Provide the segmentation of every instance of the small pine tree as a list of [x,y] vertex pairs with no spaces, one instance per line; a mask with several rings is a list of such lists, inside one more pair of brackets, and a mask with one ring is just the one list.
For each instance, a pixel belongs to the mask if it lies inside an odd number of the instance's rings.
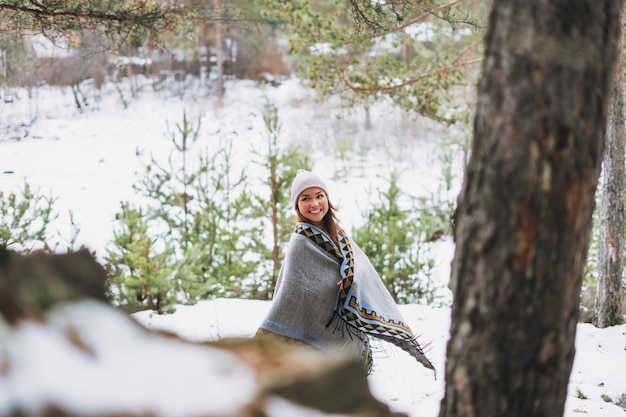
[[35,249],[40,249],[51,252],[49,225],[58,217],[58,213],[54,208],[55,198],[51,196],[45,196],[35,190],[25,181],[23,187],[17,192],[11,192],[7,194],[0,190],[0,247],[4,249],[11,249],[23,253],[28,253]]
[[200,279],[187,288],[192,300],[210,297],[230,297],[242,295],[247,281],[253,276],[260,261],[260,253],[263,246],[262,237],[263,223],[258,221],[253,199],[249,191],[245,189],[246,177],[244,170],[233,175],[232,146],[221,146],[219,154],[201,157],[198,182],[195,188],[192,230],[193,242],[192,251],[188,250],[182,258],[187,265],[194,265]]
[[121,203],[121,212],[116,215],[117,225],[113,230],[114,238],[112,247],[107,250],[106,261],[113,268],[109,284],[109,294],[115,294],[115,302],[125,309],[131,312],[148,308],[162,313],[168,309],[172,299],[171,294],[174,288],[174,284],[171,280],[171,274],[173,266],[173,250],[170,246],[160,247],[158,239],[151,237],[150,221],[142,209],[133,207],[127,203]]
[[[151,221],[149,226],[122,214],[119,219],[127,226],[113,244],[118,247],[117,253],[124,252],[124,257],[110,257],[108,262],[115,262],[113,269],[120,272],[112,282],[112,294],[118,292],[128,303],[128,295],[124,292],[125,288],[143,288],[146,282],[138,280],[136,263],[143,260],[146,272],[153,261],[162,268],[153,276],[160,288],[168,290],[158,292],[159,302],[147,306],[162,311],[163,307],[177,303],[194,303],[205,298],[240,296],[244,285],[254,274],[259,263],[262,231],[251,195],[244,187],[246,179],[245,171],[233,173],[232,144],[220,141],[215,153],[205,149],[198,153],[194,164],[191,152],[198,139],[200,124],[193,126],[183,114],[183,120],[171,134],[174,147],[165,166],[152,157],[145,168],[146,174],[133,188],[147,199],[147,207],[139,212]],[[141,226],[140,233],[132,246],[123,246],[131,231],[127,225]]]
[[433,280],[434,257],[430,252],[430,245],[425,242],[426,238],[424,217],[420,220],[418,207],[404,209],[400,205],[401,190],[398,185],[399,175],[394,172],[391,176],[387,191],[378,191],[379,202],[364,212],[365,224],[353,231],[355,239],[370,258],[371,262],[395,300],[399,303],[422,303],[429,304],[435,302],[438,297],[437,293],[441,286]]
[[266,130],[265,134],[268,151],[255,153],[258,158],[257,163],[266,168],[267,178],[263,183],[269,191],[269,198],[262,196],[256,196],[259,215],[266,216],[268,212],[271,223],[271,250],[262,250],[264,260],[269,266],[269,278],[258,282],[253,293],[254,298],[270,299],[273,294],[284,255],[283,250],[293,230],[295,217],[293,209],[290,205],[290,187],[298,169],[311,169],[311,164],[308,156],[303,154],[296,149],[281,149],[279,142],[282,127],[276,106],[271,101],[265,101],[263,119]]

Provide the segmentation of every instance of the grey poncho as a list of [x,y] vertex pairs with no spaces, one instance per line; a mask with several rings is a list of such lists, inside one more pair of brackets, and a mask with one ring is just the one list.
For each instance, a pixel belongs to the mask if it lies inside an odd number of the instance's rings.
[[349,240],[344,231],[340,230],[338,238],[340,245],[339,249],[322,230],[308,223],[299,222],[290,240],[285,258],[280,271],[272,305],[260,328],[266,331],[305,342],[322,350],[335,352],[340,351],[365,358],[369,353],[369,336],[380,338],[394,344],[407,352],[428,369],[434,369],[401,314],[396,304],[367,257],[357,245]]

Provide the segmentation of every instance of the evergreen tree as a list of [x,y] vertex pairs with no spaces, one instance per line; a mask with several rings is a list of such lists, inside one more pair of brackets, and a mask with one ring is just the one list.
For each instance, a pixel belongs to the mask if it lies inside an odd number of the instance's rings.
[[[123,258],[109,257],[108,261],[115,264],[122,275],[113,280],[113,286],[135,288],[139,285],[135,280],[138,258],[148,266],[152,262],[160,264],[163,271],[153,278],[161,285],[163,278],[160,274],[168,277],[173,290],[160,293],[159,307],[179,303],[194,303],[201,299],[217,297],[240,296],[246,283],[254,273],[260,261],[262,225],[256,221],[253,201],[249,191],[245,189],[246,172],[233,173],[231,144],[220,140],[214,153],[207,148],[198,152],[193,159],[192,150],[197,141],[200,125],[192,126],[184,114],[183,120],[171,134],[174,147],[165,165],[152,157],[146,167],[145,175],[133,188],[146,198],[146,208],[123,213],[117,218],[127,225],[117,237],[113,245],[121,247],[116,251],[125,253]],[[145,216],[146,223],[138,221]],[[109,253],[116,253],[115,247]],[[149,257],[157,257],[149,262]],[[147,266],[142,271],[150,270]]]
[[269,192],[269,198],[262,196],[257,196],[259,216],[269,216],[271,229],[271,250],[264,250],[264,257],[269,263],[269,278],[259,285],[255,293],[255,298],[268,299],[272,297],[276,284],[283,257],[283,249],[293,232],[295,215],[293,209],[290,205],[290,187],[298,169],[311,169],[311,164],[307,155],[300,150],[292,148],[282,149],[279,143],[282,127],[276,106],[268,100],[264,106],[263,120],[264,120],[267,151],[257,153],[258,163],[266,169],[267,175],[266,180],[262,181]]
[[171,2],[145,1],[133,1],[129,2],[120,0],[101,1],[55,0],[38,1],[34,0],[22,0],[20,1],[0,1],[0,17],[4,23],[4,31],[21,34],[28,33],[39,33],[51,39],[65,38],[71,42],[76,32],[93,29],[101,31],[111,39],[116,39],[121,44],[132,38],[150,39],[158,39],[162,33],[184,31],[186,27],[194,27],[190,22],[207,15],[206,10],[182,8]]
[[118,305],[131,312],[138,311],[146,308],[162,313],[171,307],[174,299],[172,293],[174,286],[171,276],[174,263],[173,254],[173,248],[169,246],[163,247],[163,243],[154,233],[150,226],[151,221],[142,209],[133,207],[128,203],[121,203],[121,212],[116,215],[116,226],[113,231],[114,237],[112,246],[107,250],[106,261],[112,270],[109,282],[109,291],[112,297]]
[[454,102],[456,87],[475,79],[476,66],[482,59],[480,44],[484,25],[479,17],[487,14],[487,6],[470,7],[463,1],[450,2],[439,0],[392,2],[341,1],[337,0],[286,2],[275,0],[260,0],[266,7],[266,13],[284,23],[283,27],[289,39],[292,58],[298,63],[298,75],[324,96],[339,94],[348,107],[358,103],[367,106],[371,101],[388,98],[403,109],[439,120],[454,120],[453,111],[441,104]]
[[6,193],[0,190],[0,247],[4,249],[11,249],[24,253],[28,253],[35,249],[42,249],[51,252],[49,224],[58,217],[58,213],[54,208],[55,198],[41,194],[25,182],[22,188],[17,192]]
[[398,303],[418,303],[431,304],[438,300],[440,287],[431,277],[434,266],[434,258],[430,251],[430,245],[426,240],[430,226],[426,221],[429,217],[425,215],[420,219],[420,207],[401,208],[401,199],[402,193],[398,185],[399,175],[392,172],[387,191],[378,191],[379,202],[364,212],[365,224],[353,232],[354,238],[368,255],[373,265],[381,277],[391,294]]

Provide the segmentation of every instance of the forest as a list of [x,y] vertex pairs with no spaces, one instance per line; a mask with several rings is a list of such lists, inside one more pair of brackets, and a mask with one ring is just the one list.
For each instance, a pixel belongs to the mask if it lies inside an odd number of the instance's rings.
[[[379,103],[389,103],[409,120],[423,118],[461,134],[441,146],[443,158],[441,188],[450,191],[454,164],[460,161],[463,180],[458,195],[433,194],[409,199],[394,173],[354,234],[359,239],[393,297],[398,303],[443,303],[429,275],[433,263],[425,247],[448,236],[456,245],[450,276],[452,318],[445,373],[446,389],[439,415],[561,415],[574,353],[575,328],[581,314],[581,297],[591,297],[589,321],[601,328],[624,324],[624,132],[623,1],[438,0],[381,2],[319,0],[290,2],[221,0],[177,2],[139,1],[0,1],[3,26],[0,36],[0,65],[4,103],[11,103],[19,92],[33,93],[43,86],[70,91],[76,111],[96,111],[102,86],[115,86],[122,107],[134,101],[146,87],[176,98],[191,94],[225,100],[229,80],[249,80],[260,85],[279,85],[294,76],[315,92],[317,100],[337,100],[343,109],[369,114]],[[117,215],[113,245],[102,258],[108,273],[108,300],[128,312],[148,309],[165,314],[174,305],[221,297],[271,300],[286,240],[293,228],[287,190],[299,167],[313,167],[306,150],[281,145],[281,120],[274,103],[266,101],[262,117],[267,149],[256,160],[266,170],[259,187],[245,188],[246,177],[236,172],[228,143],[222,143],[195,163],[189,163],[201,126],[186,115],[171,129],[172,152],[169,165],[148,157],[133,189],[149,202],[145,207],[124,203]],[[1,189],[0,248],[26,254],[35,248],[51,253],[79,248],[59,248],[47,229],[55,214],[54,201],[25,185],[18,191]],[[3,123],[0,142],[23,139],[29,120],[14,125]],[[253,220],[264,215],[270,224],[256,224]],[[255,254],[241,259],[231,256],[236,252]]]

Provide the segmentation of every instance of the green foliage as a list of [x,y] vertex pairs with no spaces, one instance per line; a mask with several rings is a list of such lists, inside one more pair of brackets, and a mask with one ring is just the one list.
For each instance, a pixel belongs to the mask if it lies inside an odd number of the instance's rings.
[[0,190],[0,248],[7,249],[26,254],[38,249],[50,253],[62,250],[70,251],[75,249],[76,242],[81,228],[75,223],[72,210],[68,212],[70,232],[69,236],[63,235],[60,230],[50,231],[51,223],[59,218],[59,214],[55,208],[56,198],[51,195],[42,195],[39,190],[33,190],[25,180],[23,187],[16,192],[6,193]]
[[582,392],[580,388],[577,388],[576,391],[576,397],[579,399],[585,400],[589,398]]
[[[254,151],[256,164],[262,168],[250,179],[245,170],[234,172],[232,142],[221,139],[215,143],[214,150],[198,149],[200,124],[192,125],[185,116],[171,134],[173,147],[166,164],[152,156],[145,165],[145,173],[134,186],[136,193],[145,199],[140,207],[123,202],[115,226],[115,237],[106,259],[111,274],[110,293],[117,304],[132,310],[150,308],[163,313],[179,302],[185,304],[217,297],[233,297],[269,299],[273,293],[285,246],[293,230],[294,213],[290,203],[290,186],[298,168],[312,169],[307,153],[301,149],[279,146],[282,127],[277,108],[268,100],[263,113],[267,148]],[[418,198],[403,195],[399,187],[399,174],[393,174],[387,190],[378,192],[378,202],[365,212],[365,226],[353,232],[355,239],[371,257],[372,262],[396,300],[402,303],[442,303],[441,284],[433,280],[434,256],[431,252],[432,242],[450,231],[450,219],[454,204],[448,198],[452,182],[452,153],[443,153],[442,187],[435,194]]]
[[451,3],[439,0],[412,2],[346,2],[337,0],[289,2],[274,0],[258,0],[266,7],[265,14],[283,22],[290,44],[290,50],[298,64],[298,75],[324,96],[339,94],[347,107],[387,98],[403,109],[439,120],[452,121],[455,115],[445,103],[450,103],[458,86],[473,83],[477,69],[468,74],[468,69],[474,67],[482,58],[481,43],[483,27],[482,18],[486,18],[486,11],[480,8],[478,18],[471,13],[470,7],[461,2]]
[[[192,126],[184,115],[183,120],[171,134],[174,147],[166,165],[152,157],[145,167],[145,175],[134,187],[138,194],[146,197],[147,205],[144,209],[127,209],[125,205],[117,220],[123,224],[106,261],[115,266],[116,273],[112,280],[112,294],[119,294],[118,303],[132,306],[134,294],[123,289],[147,288],[159,295],[158,310],[175,303],[194,303],[200,299],[241,295],[243,283],[256,271],[262,246],[262,222],[257,221],[253,198],[244,187],[245,172],[233,173],[232,146],[220,142],[213,153],[206,148],[196,154],[195,165],[190,153],[198,138],[200,124]],[[151,308],[146,298],[139,297],[144,306]],[[156,264],[161,268],[156,274],[153,268]]]
[[601,396],[602,400],[608,403],[613,402],[612,398],[609,395],[605,394],[601,394]]
[[389,188],[385,191],[378,190],[378,203],[372,205],[370,209],[365,211],[365,224],[353,232],[354,237],[368,256],[395,300],[400,303],[418,303],[431,304],[439,301],[438,292],[442,286],[432,279],[434,264],[434,255],[430,252],[431,244],[427,241],[432,229],[439,226],[438,217],[442,216],[434,210],[427,210],[421,201],[408,208],[401,208],[401,191],[398,185],[399,175],[394,172],[389,180]]
[[17,192],[6,193],[0,190],[0,248],[9,249],[24,253],[28,253],[35,249],[41,249],[52,252],[49,241],[50,237],[49,226],[51,222],[57,218],[58,214],[54,208],[55,199],[51,196],[44,196],[37,191],[33,191],[28,183],[24,182],[23,187]]
[[114,236],[112,248],[108,248],[106,260],[112,269],[112,276],[108,285],[114,288],[113,292],[124,307],[131,311],[136,311],[145,308],[163,312],[171,297],[171,292],[174,286],[170,278],[174,262],[173,257],[173,247],[160,247],[158,238],[151,237],[150,221],[141,209],[132,207],[129,203],[121,203],[121,210],[116,216],[117,223],[113,230]]
[[266,249],[262,252],[264,261],[269,264],[269,274],[261,273],[260,276],[269,276],[269,279],[263,281],[254,292],[255,298],[270,299],[274,291],[283,257],[283,250],[293,230],[294,224],[294,212],[290,204],[290,187],[298,169],[311,169],[311,164],[307,155],[302,155],[297,149],[289,148],[284,150],[280,147],[279,138],[282,131],[282,127],[276,106],[270,101],[265,102],[263,116],[267,148],[265,152],[256,152],[257,163],[265,168],[266,175],[261,178],[267,178],[263,183],[269,191],[269,199],[262,196],[256,196],[259,216],[265,216],[269,213],[272,241],[271,250]]
[[31,0],[0,2],[0,15],[3,21],[5,32],[23,33],[28,32],[39,33],[53,40],[63,37],[71,44],[76,32],[96,29],[104,32],[106,36],[120,43],[142,39],[159,39],[163,33],[182,31],[196,26],[188,23],[193,20],[206,16],[197,8],[185,8],[171,2],[149,1],[135,1],[129,2],[121,0],[93,1],[65,0],[48,0],[44,2]]

